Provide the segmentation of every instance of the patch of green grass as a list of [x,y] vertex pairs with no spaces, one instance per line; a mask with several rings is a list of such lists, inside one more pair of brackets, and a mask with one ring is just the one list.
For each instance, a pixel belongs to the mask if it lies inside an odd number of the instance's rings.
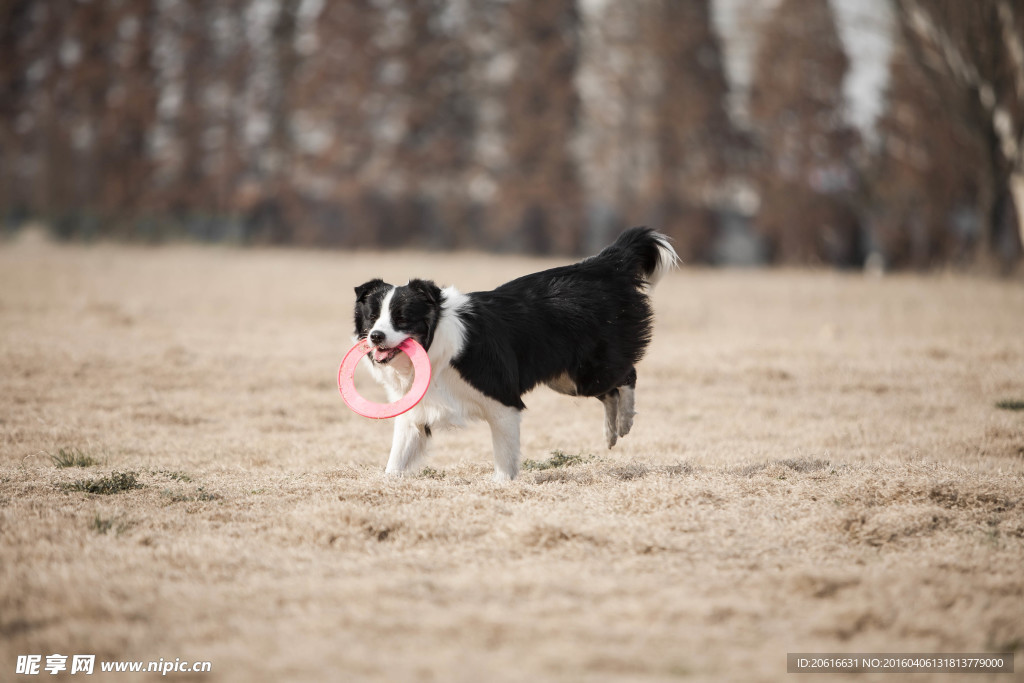
[[737,469],[736,474],[742,477],[752,477],[766,469],[768,465],[765,463],[756,463],[752,464],[746,465]]
[[536,484],[555,483],[574,483],[584,485],[594,484],[595,479],[589,470],[584,469],[580,470],[553,468],[548,470],[539,472],[533,476]]
[[192,482],[193,480],[191,476],[183,472],[179,471],[160,470],[156,470],[152,473],[166,477],[172,480],[184,482]]
[[1017,652],[1024,649],[1024,639],[1020,638],[1015,638],[1005,641],[990,641],[986,648],[989,652],[998,653],[1010,653]]
[[[838,474],[840,470],[846,469],[847,465],[834,465],[828,460],[816,458],[791,458],[759,463],[754,463],[735,469],[735,475],[743,477],[752,477],[763,472],[770,467],[778,465],[792,471],[802,473],[813,473],[828,470],[830,474]],[[777,480],[786,480],[786,473],[776,476]]]
[[424,467],[418,474],[418,478],[429,478],[439,480],[446,478],[446,471],[440,471],[430,467]]
[[106,534],[113,529],[118,537],[121,535],[135,524],[131,522],[114,518],[104,518],[97,512],[89,527],[100,534]]
[[367,521],[364,525],[364,529],[371,538],[375,538],[379,542],[385,542],[394,531],[398,528],[397,526],[381,525]]
[[808,458],[787,459],[779,460],[778,463],[792,470],[803,473],[820,471],[826,469],[832,468],[831,463],[827,460],[816,458],[812,459]]
[[1024,400],[1016,399],[1005,399],[996,402],[996,407],[1000,409],[1015,411],[1024,411]]
[[610,468],[607,472],[610,476],[621,481],[629,481],[643,478],[650,472],[649,468],[645,465],[636,463]]
[[540,461],[528,460],[524,461],[522,465],[524,470],[532,470],[539,471],[578,465],[583,464],[592,460],[594,456],[584,456],[580,454],[568,454],[560,450],[555,450],[547,460]]
[[693,671],[684,665],[678,664],[670,666],[667,670],[668,675],[676,677],[688,677],[693,675]]
[[114,519],[104,519],[97,512],[92,522],[91,527],[100,534],[107,534],[114,525]]
[[67,491],[76,491],[94,494],[107,495],[125,492],[134,489],[142,488],[144,486],[138,480],[135,472],[122,472],[114,471],[108,476],[76,481],[72,483],[62,484],[61,488]]
[[72,447],[73,448],[59,448],[56,454],[49,454],[54,465],[58,468],[81,467],[90,467],[99,464],[97,460],[80,449]]
[[212,492],[206,491],[204,486],[200,486],[194,491],[163,489],[160,494],[172,502],[207,502],[221,500],[222,496]]

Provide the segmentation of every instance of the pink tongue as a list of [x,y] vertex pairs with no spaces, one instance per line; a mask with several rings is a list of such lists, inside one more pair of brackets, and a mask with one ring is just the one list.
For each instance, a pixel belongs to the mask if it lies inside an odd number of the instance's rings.
[[389,350],[381,350],[374,348],[373,353],[374,359],[379,362],[384,360],[389,356],[390,352]]

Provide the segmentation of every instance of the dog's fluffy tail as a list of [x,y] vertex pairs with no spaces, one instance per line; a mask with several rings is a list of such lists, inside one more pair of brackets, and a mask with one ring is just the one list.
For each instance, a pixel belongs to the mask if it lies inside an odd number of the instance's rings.
[[616,241],[597,255],[597,259],[607,259],[613,261],[617,267],[635,275],[639,285],[645,284],[652,288],[667,272],[678,265],[680,261],[679,257],[666,236],[648,227],[635,227],[623,232]]

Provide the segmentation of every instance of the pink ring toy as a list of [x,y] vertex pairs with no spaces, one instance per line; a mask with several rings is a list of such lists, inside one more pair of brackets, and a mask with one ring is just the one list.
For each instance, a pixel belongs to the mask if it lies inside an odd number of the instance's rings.
[[359,361],[372,349],[372,345],[365,339],[358,341],[346,354],[341,363],[338,373],[338,387],[344,401],[353,411],[365,417],[376,419],[385,419],[395,417],[404,413],[411,409],[421,401],[427,391],[431,377],[431,366],[426,352],[420,344],[410,337],[396,347],[405,353],[412,363],[415,373],[413,383],[408,393],[396,402],[385,404],[370,401],[362,397],[356,389],[354,382],[354,372]]

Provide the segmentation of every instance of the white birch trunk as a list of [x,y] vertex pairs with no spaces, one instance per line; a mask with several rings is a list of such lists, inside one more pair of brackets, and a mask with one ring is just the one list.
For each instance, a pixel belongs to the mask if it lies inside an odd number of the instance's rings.
[[1020,235],[1021,243],[1024,244],[1024,169],[1017,169],[1010,174],[1009,187],[1014,204],[1018,230]]

